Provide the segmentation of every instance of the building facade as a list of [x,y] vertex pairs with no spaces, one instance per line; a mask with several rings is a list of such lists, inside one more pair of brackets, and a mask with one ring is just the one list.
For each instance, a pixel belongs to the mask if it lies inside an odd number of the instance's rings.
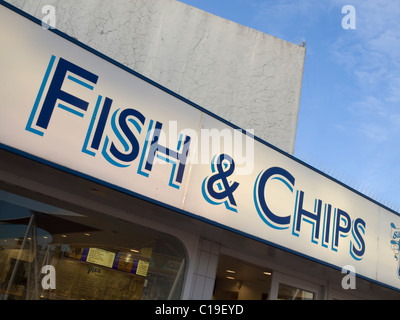
[[303,70],[305,55],[305,48],[221,18],[174,0],[158,0],[78,1],[67,2],[63,1],[29,0],[18,1],[10,0],[9,3],[38,19],[51,23],[50,12],[55,14],[54,22],[57,29],[116,61],[197,104],[243,129],[253,129],[256,136],[293,155],[296,131]]
[[[3,299],[183,299],[264,300],[289,299],[399,299],[398,231],[399,215],[291,156],[296,123],[305,48],[260,35],[253,37],[253,72],[231,75],[235,52],[216,58],[216,71],[209,66],[196,71],[196,65],[207,64],[205,51],[186,57],[183,63],[171,58],[171,47],[159,43],[154,47],[144,35],[143,44],[133,47],[142,50],[148,46],[146,53],[124,50],[113,42],[120,37],[93,39],[93,45],[105,47],[107,52],[80,42],[85,31],[45,30],[40,20],[4,2],[0,7],[1,24],[13,27],[13,37],[2,27],[0,38],[5,45],[0,63],[5,83],[0,92],[3,101],[0,131],[0,242],[0,293]],[[274,134],[265,129],[260,135],[277,139],[271,145],[258,137],[255,115],[249,118],[225,111],[235,109],[228,100],[244,80],[250,89],[240,95],[238,108],[242,110],[247,101],[254,101],[244,114],[259,114],[258,108],[266,109],[264,120],[281,108],[274,103],[275,112],[256,102],[266,94],[280,96],[278,91],[257,89],[259,82],[250,79],[275,74],[271,86],[279,86],[282,97],[290,89],[283,104],[291,113],[283,112],[273,120]],[[230,34],[248,39],[258,33],[201,13],[179,3],[166,1],[163,9],[155,9],[156,2],[137,2],[151,16],[163,13],[168,30],[174,28],[167,21],[173,17],[198,16],[205,35],[219,28],[210,21],[214,19],[237,31]],[[215,48],[199,35],[185,42],[186,49]],[[257,49],[262,45],[274,52],[276,59],[261,63],[257,58]],[[115,30],[94,13],[87,30],[95,25],[106,33]],[[26,11],[42,12],[38,2],[15,3]],[[134,61],[144,74],[132,70],[122,59],[123,52],[131,54],[126,61]],[[220,77],[239,80],[229,91]],[[155,31],[161,43],[170,41],[162,28]],[[254,128],[256,135],[242,128]],[[111,12],[109,23],[116,20]],[[204,77],[215,79],[210,84]]]

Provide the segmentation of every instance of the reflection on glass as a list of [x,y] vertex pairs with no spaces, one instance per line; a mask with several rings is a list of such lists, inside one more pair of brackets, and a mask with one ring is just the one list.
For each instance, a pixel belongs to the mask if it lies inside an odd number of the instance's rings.
[[295,287],[280,283],[279,286],[278,296],[278,300],[314,300],[314,293],[304,290]]
[[271,284],[271,271],[266,269],[229,256],[221,255],[218,262],[217,275],[214,290],[213,299],[218,300],[267,300]]
[[[66,211],[1,191],[0,192],[0,299],[97,299],[101,300],[116,299],[132,300],[141,299],[180,299],[186,260],[184,248],[177,239],[150,229],[100,215],[84,215]],[[44,266],[54,266],[54,285],[50,286],[52,279],[49,271],[42,272]]]

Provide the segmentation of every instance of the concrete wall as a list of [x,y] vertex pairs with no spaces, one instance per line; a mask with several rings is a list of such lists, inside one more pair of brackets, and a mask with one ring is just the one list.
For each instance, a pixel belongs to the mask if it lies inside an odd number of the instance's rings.
[[296,131],[305,53],[305,48],[276,38],[205,12],[174,0],[117,0],[113,1],[101,0],[92,1],[68,0],[7,0],[12,4],[41,20],[48,14],[41,11],[44,5],[52,5],[56,10],[56,27],[60,30],[190,100],[244,129],[252,129],[257,136],[289,153],[293,153]]

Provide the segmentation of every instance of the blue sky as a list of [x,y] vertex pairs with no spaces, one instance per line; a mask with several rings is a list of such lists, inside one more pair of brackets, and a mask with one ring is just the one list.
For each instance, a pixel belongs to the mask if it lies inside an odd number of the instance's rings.
[[[400,210],[400,190],[397,184],[400,176],[400,3],[396,0],[224,0],[180,0],[185,3],[227,19],[294,43],[299,44],[306,42],[306,54],[295,149],[295,156],[376,200],[398,211]],[[352,5],[355,10],[355,29],[344,29],[341,22],[346,16],[341,9],[346,5]]]

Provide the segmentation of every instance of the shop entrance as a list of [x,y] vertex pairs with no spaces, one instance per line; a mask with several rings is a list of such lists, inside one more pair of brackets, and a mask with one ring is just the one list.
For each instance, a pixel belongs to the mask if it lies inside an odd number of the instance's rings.
[[317,300],[322,298],[322,289],[321,285],[293,276],[261,266],[227,255],[221,254],[219,259],[213,296],[213,300]]
[[271,300],[318,300],[322,299],[323,289],[322,285],[305,280],[285,274],[278,272],[274,272],[274,276],[272,280],[271,289]]
[[[180,299],[187,261],[185,249],[180,241],[176,238],[158,231],[98,213],[82,209],[73,211],[0,190],[0,300],[155,300]],[[42,271],[44,266],[53,268],[54,281],[49,284]]]
[[271,285],[271,281],[272,271],[268,269],[248,263],[248,262],[225,255],[220,255],[213,296],[214,300],[267,300],[268,298]]

